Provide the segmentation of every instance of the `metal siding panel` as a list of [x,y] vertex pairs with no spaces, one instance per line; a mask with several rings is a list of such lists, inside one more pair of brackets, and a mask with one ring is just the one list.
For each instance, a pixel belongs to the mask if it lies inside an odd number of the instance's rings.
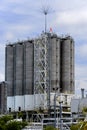
[[7,110],[8,112],[10,107],[12,112],[13,111],[15,110],[14,107],[14,96],[8,96],[7,99]]
[[21,107],[21,111],[24,111],[24,96],[16,96],[14,97],[15,107],[15,111],[19,111],[19,107]]
[[34,95],[25,95],[25,108],[26,112],[28,110],[34,110],[35,109],[34,102]]

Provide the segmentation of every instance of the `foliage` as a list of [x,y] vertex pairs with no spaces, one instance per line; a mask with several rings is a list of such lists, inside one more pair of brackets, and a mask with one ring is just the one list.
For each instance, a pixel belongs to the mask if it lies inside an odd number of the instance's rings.
[[6,130],[20,130],[26,126],[28,124],[24,122],[14,121],[10,121],[10,122],[6,124]]
[[87,130],[87,122],[85,121],[79,123],[75,125],[73,125],[71,126],[71,130]]
[[80,129],[80,125],[76,124],[78,125],[72,125],[70,129],[71,130],[78,130],[79,127]]
[[82,111],[83,113],[87,113],[87,107],[83,107]]
[[13,119],[13,117],[11,115],[8,115],[0,117],[0,123],[3,122],[3,123],[7,123],[8,121]]
[[21,130],[21,126],[20,122],[16,121],[10,121],[10,122],[6,124],[6,130]]
[[13,117],[8,115],[6,116],[4,116],[0,117],[0,130],[20,130],[26,126],[27,124],[27,122],[22,122],[13,120]]
[[21,112],[19,112],[18,115],[19,118],[23,117],[23,113]]
[[43,130],[59,130],[57,129],[52,126],[45,126],[47,127]]
[[84,127],[84,130],[87,130],[87,123]]

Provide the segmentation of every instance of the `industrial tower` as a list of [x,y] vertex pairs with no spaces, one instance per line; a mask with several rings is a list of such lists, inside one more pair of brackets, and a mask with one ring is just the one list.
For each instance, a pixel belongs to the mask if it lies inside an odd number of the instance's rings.
[[[74,94],[74,43],[73,39],[69,36],[63,37],[58,37],[56,34],[52,33],[43,33],[40,38],[36,39],[35,38],[34,45],[34,94],[40,94],[42,102],[45,107],[47,102],[48,109],[49,108],[50,110],[50,103],[51,93],[54,93],[55,95],[55,91],[57,93]],[[42,94],[44,94],[44,97],[41,95]]]
[[60,37],[53,33],[42,33],[40,37],[30,40],[28,40],[20,42],[14,44],[10,44],[6,46],[6,54],[5,77],[6,75],[5,80],[7,84],[7,105],[8,109],[11,108],[17,111],[20,106],[22,110],[30,110],[32,109],[41,107],[45,109],[46,108],[50,109],[51,104],[52,100],[52,94],[59,93],[70,94],[74,94],[74,88],[75,90],[74,81],[74,42],[72,38],[70,36]]

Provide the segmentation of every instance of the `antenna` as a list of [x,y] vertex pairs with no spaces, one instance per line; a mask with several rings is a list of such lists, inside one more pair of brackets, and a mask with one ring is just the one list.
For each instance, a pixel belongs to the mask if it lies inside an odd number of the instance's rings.
[[51,8],[48,6],[43,6],[41,9],[41,13],[43,13],[45,17],[45,34],[47,31],[47,15],[52,12],[53,12]]

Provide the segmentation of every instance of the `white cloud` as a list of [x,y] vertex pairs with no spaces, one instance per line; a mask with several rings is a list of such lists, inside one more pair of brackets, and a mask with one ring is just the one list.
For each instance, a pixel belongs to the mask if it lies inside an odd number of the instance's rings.
[[11,25],[10,29],[14,31],[21,32],[26,31],[30,31],[33,27],[29,25],[28,26],[28,22],[27,24],[23,25],[25,24],[18,25],[20,24],[15,24]]
[[83,80],[87,78],[87,70],[86,72],[87,68],[87,65],[82,65],[78,64],[78,66],[76,63],[75,68],[75,78],[76,80],[80,79],[78,80]]
[[76,10],[68,11],[60,12],[57,17],[56,21],[62,23],[60,24],[69,25],[67,26],[72,25],[83,24],[87,22],[87,12],[86,14],[87,10],[87,9],[82,9],[80,10]]
[[24,37],[26,37],[26,39],[30,32],[31,33],[32,32],[34,25],[33,27],[27,24],[8,24],[10,25],[6,26],[6,30],[3,37],[5,40],[5,41],[14,42],[16,42],[14,41],[21,38],[23,40]]
[[87,93],[86,94],[87,90],[87,79],[84,80],[76,80],[75,83],[75,94],[81,97],[81,88],[84,88],[85,92],[84,90],[85,97]]
[[87,43],[83,43],[79,45],[78,45],[76,50],[76,54],[80,56],[78,57],[81,57],[85,59],[86,60],[85,58],[87,58]]
[[[87,10],[87,6],[84,7],[83,5],[82,8],[80,4],[80,7],[76,8],[73,7],[73,8],[68,9],[68,6],[67,9],[61,10],[55,14],[54,13],[54,17],[50,22],[52,26],[53,27],[54,27],[56,31],[60,32],[61,31],[63,33],[68,33],[74,36],[75,37],[86,38],[87,40],[87,35],[86,37],[87,31],[87,12],[86,14]],[[66,8],[66,5],[65,6]],[[71,8],[71,5],[70,6]]]
[[[5,44],[3,43],[4,44],[0,44],[0,55],[3,55],[5,50]],[[1,58],[1,57],[0,56],[0,58]]]
[[4,74],[0,73],[0,82],[3,81],[4,81]]
[[85,80],[76,80],[76,88],[77,90],[81,90],[81,88],[84,88],[87,92],[87,79],[83,79]]
[[6,32],[5,37],[7,39],[9,39],[9,41],[13,39],[14,39],[14,34],[10,32]]
[[76,63],[75,68],[75,90],[76,94],[79,94],[80,96],[81,92],[81,88],[85,88],[83,89],[87,90],[87,70],[86,72],[87,68],[87,65],[79,65],[81,64],[77,65]]

